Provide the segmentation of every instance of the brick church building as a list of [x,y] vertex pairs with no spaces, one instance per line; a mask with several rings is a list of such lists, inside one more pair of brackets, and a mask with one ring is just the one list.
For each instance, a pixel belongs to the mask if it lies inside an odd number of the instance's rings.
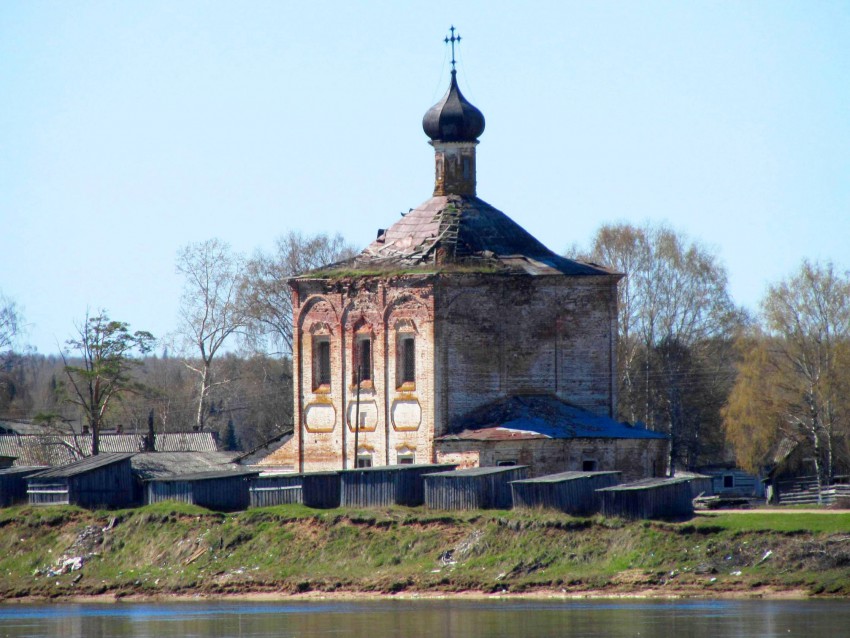
[[622,275],[600,266],[571,260],[555,254],[506,215],[476,196],[476,149],[485,125],[483,114],[463,97],[453,71],[446,95],[424,115],[423,127],[435,152],[435,182],[433,196],[384,230],[356,257],[291,279],[293,314],[294,431],[291,439],[263,463],[303,471],[414,463],[458,462],[461,466],[527,464],[534,475],[571,470],[623,470],[626,479],[662,474],[668,442],[665,436],[615,421],[616,389],[617,285]]

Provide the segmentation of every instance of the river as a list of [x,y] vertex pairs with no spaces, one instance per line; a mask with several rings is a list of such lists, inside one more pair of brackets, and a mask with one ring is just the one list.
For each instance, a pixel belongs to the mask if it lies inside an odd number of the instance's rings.
[[799,637],[814,638],[850,635],[850,601],[752,601],[562,600],[494,599],[478,600],[426,599],[378,599],[369,601],[210,602],[75,604],[22,604],[0,605],[0,634],[3,638],[44,637],[84,638],[333,637],[404,638],[432,638],[444,636],[503,638],[563,637],[576,638],[664,637],[693,638]]

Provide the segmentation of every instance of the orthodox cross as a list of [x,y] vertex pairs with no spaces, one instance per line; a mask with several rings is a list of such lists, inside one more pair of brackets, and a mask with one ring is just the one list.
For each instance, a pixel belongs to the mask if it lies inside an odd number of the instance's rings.
[[454,72],[456,63],[455,56],[455,42],[459,43],[461,41],[461,37],[458,33],[457,37],[455,34],[456,29],[453,25],[450,27],[451,37],[445,37],[444,42],[447,44],[451,43],[452,53],[452,57],[451,61],[452,67],[452,72]]

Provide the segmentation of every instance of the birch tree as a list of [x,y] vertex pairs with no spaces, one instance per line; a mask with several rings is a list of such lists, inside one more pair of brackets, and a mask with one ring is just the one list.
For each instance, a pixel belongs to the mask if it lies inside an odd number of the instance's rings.
[[[818,264],[805,261],[794,275],[770,287],[761,304],[763,331],[760,346],[741,362],[744,373],[739,378],[724,415],[726,428],[731,439],[740,445],[742,439],[771,437],[774,442],[783,436],[806,443],[811,452],[819,490],[834,477],[838,451],[845,451],[847,435],[850,431],[850,274],[837,272],[832,263]],[[745,399],[753,400],[757,394],[761,394],[758,405],[761,413],[755,414],[746,406]]]
[[197,388],[195,424],[198,429],[203,429],[207,413],[210,391],[217,384],[226,383],[227,379],[215,380],[212,366],[214,359],[224,345],[245,327],[247,319],[240,297],[241,281],[244,265],[244,259],[233,252],[228,244],[218,239],[211,239],[198,243],[190,243],[178,253],[176,270],[185,277],[180,307],[180,331],[187,343],[187,356],[183,363],[197,376]]
[[330,236],[326,234],[304,235],[295,230],[277,238],[273,251],[269,255],[259,252],[247,262],[243,284],[243,295],[247,317],[248,335],[258,349],[264,349],[261,345],[264,341],[274,352],[269,354],[287,355],[291,353],[292,341],[292,315],[291,292],[287,282],[293,276],[354,256],[357,250],[339,235]]
[[709,436],[716,448],[722,441],[719,412],[731,384],[730,339],[744,315],[734,305],[728,293],[726,272],[716,256],[703,246],[666,227],[635,226],[630,224],[614,224],[600,228],[585,259],[608,266],[627,275],[618,287],[618,379],[620,416],[630,421],[644,421],[653,429],[666,431],[671,437],[669,472],[674,473],[677,464],[695,465],[703,454]]

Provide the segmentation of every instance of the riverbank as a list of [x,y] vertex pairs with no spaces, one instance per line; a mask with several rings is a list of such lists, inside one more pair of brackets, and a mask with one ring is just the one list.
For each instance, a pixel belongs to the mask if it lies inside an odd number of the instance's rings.
[[71,507],[45,508],[18,507],[0,510],[0,600],[102,600],[218,597],[313,598],[391,595],[403,597],[480,596],[589,597],[752,597],[849,596],[850,586],[845,572],[850,564],[850,513],[805,512],[714,514],[683,522],[629,522],[600,518],[574,518],[553,513],[489,511],[447,514],[415,508],[319,511],[297,506],[266,508],[226,515],[176,503],[115,512],[91,512]]

